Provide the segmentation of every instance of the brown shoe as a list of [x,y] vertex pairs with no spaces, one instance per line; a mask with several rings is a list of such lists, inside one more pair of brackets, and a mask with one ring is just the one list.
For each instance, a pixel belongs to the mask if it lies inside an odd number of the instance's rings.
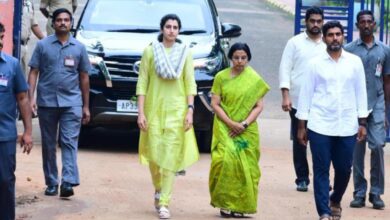
[[341,219],[342,207],[341,209],[340,203],[338,203],[330,202],[330,206],[331,212],[332,220],[337,220]]

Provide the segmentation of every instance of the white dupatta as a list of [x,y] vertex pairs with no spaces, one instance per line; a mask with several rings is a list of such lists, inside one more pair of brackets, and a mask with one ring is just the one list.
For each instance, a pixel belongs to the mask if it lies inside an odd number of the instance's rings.
[[170,80],[178,79],[181,75],[184,65],[188,53],[188,49],[186,45],[176,42],[173,45],[169,54],[166,51],[164,45],[160,42],[153,42],[152,44],[154,56],[154,60],[156,72],[158,76],[164,79],[172,79]]

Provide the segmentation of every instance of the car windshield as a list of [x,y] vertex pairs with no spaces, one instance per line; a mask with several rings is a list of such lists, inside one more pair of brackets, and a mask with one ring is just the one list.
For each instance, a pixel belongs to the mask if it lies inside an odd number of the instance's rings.
[[159,32],[159,26],[160,20],[165,14],[174,13],[180,17],[182,24],[181,34],[209,34],[214,31],[213,22],[210,10],[206,0],[188,0],[184,1],[170,0],[90,0],[88,5],[82,18],[81,25],[83,30],[96,31],[125,32],[148,33]]

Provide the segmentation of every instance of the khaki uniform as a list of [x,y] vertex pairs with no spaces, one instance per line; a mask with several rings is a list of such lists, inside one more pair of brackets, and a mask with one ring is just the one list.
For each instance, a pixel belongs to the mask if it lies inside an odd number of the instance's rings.
[[38,24],[35,18],[33,3],[29,0],[24,0],[23,3],[22,25],[21,34],[21,60],[22,70],[26,77],[27,75],[27,71],[28,65],[27,67],[28,61],[28,51],[27,44],[31,35],[31,28],[36,25],[38,25]]
[[73,7],[75,7],[78,5],[77,0],[41,0],[40,4],[40,8],[46,8],[49,13],[49,16],[46,27],[47,35],[48,36],[52,34],[54,34],[54,30],[52,26],[52,15],[54,11],[60,8],[65,8],[71,12],[72,14],[73,12]]

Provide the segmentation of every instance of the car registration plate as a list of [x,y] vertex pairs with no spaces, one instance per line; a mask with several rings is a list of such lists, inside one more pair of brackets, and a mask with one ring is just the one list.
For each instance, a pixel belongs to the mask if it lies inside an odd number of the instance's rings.
[[117,100],[117,108],[116,106],[117,112],[138,112],[138,108],[137,103],[136,101],[128,100]]

